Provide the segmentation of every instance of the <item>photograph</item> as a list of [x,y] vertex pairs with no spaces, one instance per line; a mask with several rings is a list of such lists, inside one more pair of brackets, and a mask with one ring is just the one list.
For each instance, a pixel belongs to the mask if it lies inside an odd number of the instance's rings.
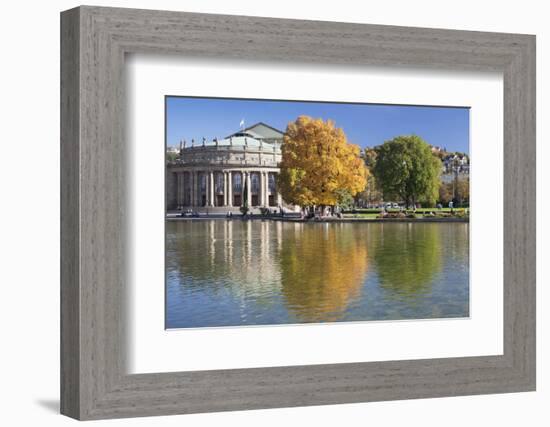
[[467,318],[470,314],[469,246],[470,184],[470,109],[466,106],[400,105],[290,100],[239,99],[166,95],[165,100],[165,329],[426,319]]
[[[367,417],[373,424],[431,427],[469,424],[476,414],[500,426],[543,425],[550,395],[550,371],[540,368],[550,310],[544,310],[544,260],[546,195],[539,185],[550,168],[536,167],[544,158],[545,123],[544,79],[550,76],[550,30],[541,5],[465,2],[451,12],[437,3],[385,2],[230,2],[203,0],[196,2],[142,2],[131,7],[119,1],[99,6],[37,2],[34,9],[12,1],[7,7],[6,40],[18,60],[5,68],[8,111],[21,117],[7,120],[6,147],[15,160],[5,162],[8,215],[2,236],[9,255],[20,253],[20,260],[7,262],[5,326],[8,336],[5,425],[67,425],[75,420],[109,420],[112,425],[198,425],[277,426],[289,424],[362,425]],[[40,129],[39,143],[28,142],[28,129]]]

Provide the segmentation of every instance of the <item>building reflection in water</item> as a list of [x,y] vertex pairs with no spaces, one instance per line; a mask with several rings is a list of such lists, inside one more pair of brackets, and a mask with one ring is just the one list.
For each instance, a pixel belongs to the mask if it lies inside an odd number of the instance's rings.
[[172,251],[177,257],[167,257],[167,269],[178,272],[179,285],[193,291],[201,292],[206,289],[215,292],[229,292],[244,304],[251,299],[268,301],[271,295],[280,293],[281,283],[279,267],[272,257],[277,251],[280,244],[279,239],[283,236],[275,230],[281,227],[281,223],[266,221],[261,222],[236,220],[232,221],[213,220],[205,221],[184,221],[173,224],[168,223],[166,227],[175,226],[174,233],[167,233],[171,238],[167,240],[167,251]]

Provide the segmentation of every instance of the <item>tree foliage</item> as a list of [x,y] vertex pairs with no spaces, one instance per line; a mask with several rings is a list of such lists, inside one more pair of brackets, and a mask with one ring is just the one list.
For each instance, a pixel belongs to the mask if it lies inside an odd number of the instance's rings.
[[170,162],[173,161],[177,160],[179,158],[179,154],[172,152],[167,152],[166,155],[166,161]]
[[453,201],[461,205],[466,202],[469,202],[470,195],[469,194],[469,178],[463,178],[461,179],[454,180],[451,182],[442,182],[439,188],[439,195],[438,200],[444,204],[446,204],[451,201]]
[[441,203],[445,205],[452,201],[453,197],[453,184],[451,183],[441,182],[439,189],[439,192],[438,199]]
[[306,116],[299,116],[296,121],[288,124],[285,134],[282,152],[281,172],[279,176],[278,184],[282,197],[286,202],[304,207],[313,206],[336,206],[342,199],[342,195],[347,193],[352,197],[366,187],[368,172],[360,155],[360,149],[357,145],[349,144],[343,130],[335,127],[334,122],[316,119]]
[[374,165],[376,161],[377,154],[375,149],[373,148],[368,147],[364,149],[364,150],[361,154],[362,159],[363,159],[365,164],[368,168],[372,168]]
[[383,198],[380,188],[372,171],[376,162],[377,153],[374,148],[367,147],[362,151],[361,156],[369,173],[367,184],[364,190],[358,194],[355,199],[361,207],[362,206],[369,205],[376,202],[380,202]]
[[[355,204],[355,200],[353,196],[351,195],[349,191],[345,190],[336,190],[337,200],[337,205],[343,209],[348,210],[353,208]],[[358,195],[362,193],[357,193]]]
[[245,216],[246,216],[250,210],[248,204],[248,191],[249,191],[248,187],[245,181],[243,191],[243,202],[239,209],[244,217]]
[[470,197],[469,186],[469,178],[465,178],[467,179],[458,179],[456,183],[456,192],[455,197],[460,205],[464,203],[465,202],[469,202]]
[[430,146],[418,136],[399,136],[375,148],[376,152],[376,161],[373,168],[373,173],[384,195],[385,200],[398,199],[405,201],[407,205],[422,202],[433,205],[438,198],[439,180],[441,169],[441,162],[436,156],[432,154]]

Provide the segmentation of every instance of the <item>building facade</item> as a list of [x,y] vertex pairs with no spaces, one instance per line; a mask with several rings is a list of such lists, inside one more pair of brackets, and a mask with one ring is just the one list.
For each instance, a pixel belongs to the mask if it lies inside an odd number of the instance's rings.
[[246,203],[253,211],[262,208],[277,208],[283,205],[281,197],[277,190],[277,176],[280,171],[278,167],[281,160],[281,149],[284,133],[261,122],[219,140],[215,138],[209,141],[204,138],[198,143],[193,139],[189,145],[187,141],[180,142],[179,156],[175,160],[167,162],[166,173],[166,200],[167,210],[187,210],[216,212],[237,210]]

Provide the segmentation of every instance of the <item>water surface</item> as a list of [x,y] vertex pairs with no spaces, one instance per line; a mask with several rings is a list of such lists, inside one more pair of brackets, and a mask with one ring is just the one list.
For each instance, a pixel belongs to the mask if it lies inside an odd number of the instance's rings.
[[381,320],[464,317],[469,316],[469,223],[300,223],[232,220],[166,221],[166,328],[204,327]]

